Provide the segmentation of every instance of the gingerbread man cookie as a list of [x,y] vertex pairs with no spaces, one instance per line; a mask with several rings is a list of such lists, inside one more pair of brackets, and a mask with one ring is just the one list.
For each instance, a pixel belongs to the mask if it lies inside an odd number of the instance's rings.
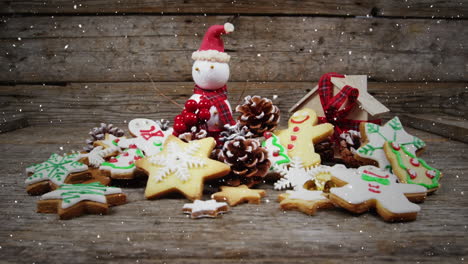
[[319,154],[315,153],[314,148],[314,144],[324,140],[333,134],[333,125],[326,123],[317,125],[318,119],[315,111],[309,108],[305,108],[296,112],[289,118],[288,129],[282,130],[275,132],[283,146],[287,149],[287,153],[289,157],[300,157],[305,167],[309,167],[317,165],[321,162]]
[[249,189],[247,185],[241,185],[237,187],[221,186],[221,192],[219,192],[212,194],[211,198],[217,201],[226,201],[231,206],[235,206],[239,204],[247,202],[251,204],[260,204],[260,199],[266,195],[266,191],[262,190]]
[[336,188],[331,188],[329,198],[334,204],[347,210],[356,213],[362,213],[374,208],[381,217],[386,221],[408,221],[415,220],[421,207],[411,202],[423,202],[426,196],[426,188],[415,184],[406,184],[398,183],[397,177],[386,170],[381,169],[373,166],[363,166],[354,171],[339,165],[335,165],[332,169],[333,180],[336,180],[337,185],[346,185]]
[[382,126],[371,123],[360,123],[360,132],[362,137],[363,143],[359,149],[355,153],[355,158],[364,161],[372,160],[378,163],[378,167],[389,170],[391,167],[383,149],[385,142],[392,141],[406,148],[411,154],[415,155],[416,151],[424,148],[426,144],[420,139],[407,133],[404,129],[398,117],[395,117]]
[[393,173],[397,176],[402,183],[418,184],[427,188],[429,193],[436,191],[440,186],[439,181],[443,174],[438,170],[428,165],[423,159],[419,158],[404,147],[394,142],[387,142],[384,146],[384,150],[387,158],[391,164]]
[[75,154],[61,156],[57,154],[52,154],[48,160],[39,164],[32,165],[26,168],[26,172],[29,177],[24,181],[27,185],[27,192],[32,195],[39,195],[55,189],[65,183],[79,183],[87,180],[91,178],[87,165],[80,162],[79,161],[82,157],[80,153],[73,153]]
[[206,218],[206,217],[210,218],[214,218],[221,214],[228,212],[229,210],[227,203],[223,202],[217,202],[214,200],[210,200],[204,201],[200,200],[196,200],[192,203],[184,204],[183,208],[183,212],[190,215],[192,219]]
[[105,186],[96,182],[95,183],[81,184],[66,184],[62,185],[57,189],[41,196],[41,200],[38,201],[37,208],[37,212],[42,213],[57,213],[62,220],[70,219],[81,215],[85,213],[96,214],[108,214],[108,206],[113,206],[123,204],[126,202],[126,196],[120,188]]
[[180,192],[188,199],[193,200],[200,199],[202,195],[204,180],[218,178],[227,175],[230,171],[230,166],[222,162],[209,159],[211,152],[216,144],[215,140],[211,137],[186,143],[171,134],[165,142],[163,150],[155,155],[146,157],[136,161],[136,166],[148,174],[148,181],[145,192],[145,197],[149,199],[158,198],[172,192]]

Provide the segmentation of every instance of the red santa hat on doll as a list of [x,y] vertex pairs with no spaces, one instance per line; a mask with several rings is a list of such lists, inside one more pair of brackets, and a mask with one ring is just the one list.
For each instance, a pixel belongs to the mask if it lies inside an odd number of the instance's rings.
[[211,61],[225,63],[229,62],[230,58],[228,54],[224,52],[224,45],[221,35],[230,33],[234,31],[234,26],[230,23],[226,23],[223,25],[214,25],[210,27],[205,34],[201,45],[199,49],[192,54],[192,60],[198,60]]

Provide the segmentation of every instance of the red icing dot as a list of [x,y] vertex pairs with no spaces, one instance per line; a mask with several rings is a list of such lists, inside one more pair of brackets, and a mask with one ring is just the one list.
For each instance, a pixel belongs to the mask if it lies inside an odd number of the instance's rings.
[[407,169],[408,175],[409,173],[410,178],[414,180],[417,176],[416,170],[415,172],[413,169]]
[[276,152],[273,152],[272,156],[273,154],[273,157],[278,157],[279,156],[279,152],[278,151],[274,151]]
[[118,139],[116,139],[113,141],[117,143],[121,140],[117,138]]
[[135,144],[131,144],[130,146],[129,144],[129,148],[134,149],[138,148],[137,147]]
[[425,173],[428,178],[433,179],[436,175],[436,171],[432,170],[428,170],[430,171],[426,171],[426,173]]
[[289,150],[293,149],[294,147],[294,145],[292,144],[288,144],[287,147]]
[[126,152],[121,155],[125,156],[129,156],[129,154],[130,153]]
[[392,148],[395,150],[399,151],[401,148],[399,144],[394,142],[390,143],[392,144]]
[[270,132],[264,132],[264,135],[265,139],[269,139],[272,135],[272,133]]
[[293,141],[297,140],[297,136],[293,135],[291,135],[291,140]]
[[416,167],[418,167],[420,164],[419,160],[415,158],[412,158],[409,160],[412,165]]
[[115,163],[119,161],[115,158],[113,158],[109,159],[110,164],[111,163]]
[[295,126],[293,129],[294,132],[297,132],[301,129],[297,126]]
[[138,160],[142,158],[140,156],[136,156],[135,155],[134,160]]
[[129,164],[130,165],[134,163],[134,161],[129,161],[128,165]]

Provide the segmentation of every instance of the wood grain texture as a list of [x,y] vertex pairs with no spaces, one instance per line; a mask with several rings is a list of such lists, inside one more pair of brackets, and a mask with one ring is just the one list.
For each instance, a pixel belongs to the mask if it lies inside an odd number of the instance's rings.
[[450,115],[440,115],[442,114],[431,115],[418,113],[416,114],[405,114],[401,116],[401,120],[408,125],[418,129],[431,132],[454,140],[458,140],[468,144],[468,122],[466,118],[449,116]]
[[333,71],[350,74],[366,74],[375,81],[466,81],[467,66],[465,59],[468,55],[467,50],[463,44],[467,42],[468,20],[344,18],[314,17],[283,17],[173,16],[87,16],[59,17],[9,17],[0,23],[0,52],[6,56],[0,56],[0,82],[33,83],[48,82],[83,82],[148,81],[146,73],[150,73],[157,81],[191,81],[192,52],[197,50],[207,26],[230,21],[236,25],[236,32],[224,37],[226,50],[231,56],[231,81],[315,81],[324,73]]
[[272,190],[270,184],[264,184],[259,187],[267,189],[267,196],[260,205],[242,205],[232,208],[231,212],[218,219],[191,220],[180,211],[186,199],[176,198],[150,201],[143,198],[143,185],[128,187],[120,185],[128,195],[128,204],[111,208],[111,214],[106,216],[88,215],[67,221],[59,221],[56,215],[40,214],[35,213],[37,197],[28,196],[24,189],[24,168],[34,162],[41,162],[53,152],[63,152],[81,148],[86,137],[87,129],[83,127],[52,126],[46,127],[29,127],[18,131],[0,134],[0,152],[10,154],[1,156],[0,165],[5,169],[0,176],[2,189],[0,201],[0,234],[2,261],[8,263],[62,263],[71,261],[75,263],[227,263],[297,263],[324,262],[331,263],[347,261],[372,263],[381,262],[462,262],[468,255],[468,231],[465,220],[468,215],[468,203],[465,197],[468,190],[468,182],[463,175],[468,168],[467,159],[468,145],[410,128],[406,130],[428,142],[428,150],[422,155],[430,164],[444,172],[441,189],[434,195],[428,197],[417,220],[409,223],[391,224],[385,222],[370,212],[356,217],[340,209],[322,210],[312,217],[295,211],[284,212],[280,210],[276,198],[280,192]]
[[111,3],[101,0],[83,0],[75,3],[64,0],[30,0],[26,1],[18,0],[0,0],[0,14],[13,14],[17,13],[36,14],[98,14],[131,13],[160,14],[234,14],[293,15],[326,15],[349,16],[361,16],[372,15],[376,16],[419,17],[437,18],[441,17],[452,18],[465,18],[468,10],[466,4],[462,1],[446,1],[420,0],[408,2],[377,0],[365,0],[359,1],[345,0],[337,2],[328,0],[322,1],[309,0],[305,1],[269,1],[265,0],[255,1],[230,1],[174,0],[169,1],[155,0],[134,0]]
[[[157,119],[163,118],[171,120],[182,110],[160,95],[162,93],[179,104],[183,104],[192,94],[193,82],[158,82],[156,83],[75,83],[63,86],[45,85],[30,85],[0,86],[0,110],[3,115],[11,115],[21,113],[27,116],[29,123],[36,125],[42,125],[85,124],[89,126],[103,122],[122,124],[138,117],[143,117]],[[468,89],[464,83],[379,83],[371,82],[367,84],[371,94],[392,111],[388,116],[403,113],[413,113],[424,112],[429,114],[442,112],[453,115],[466,117],[468,110],[466,102],[468,95]],[[239,104],[246,95],[259,95],[272,99],[278,106],[283,114],[281,124],[286,126],[288,117],[287,112],[294,104],[317,84],[313,82],[269,82],[265,83],[249,82],[233,82],[228,84],[230,104],[234,107]]]

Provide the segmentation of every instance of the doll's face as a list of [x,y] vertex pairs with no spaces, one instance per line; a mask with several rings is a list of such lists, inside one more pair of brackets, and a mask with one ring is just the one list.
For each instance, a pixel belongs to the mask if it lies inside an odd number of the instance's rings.
[[192,69],[192,76],[194,81],[200,88],[210,90],[214,90],[223,87],[227,82],[229,78],[230,73],[229,64],[225,63],[198,60],[194,62]]
[[137,118],[130,121],[128,126],[131,134],[134,136],[139,136],[143,133],[157,132],[160,129],[156,122],[152,120],[148,119],[141,118]]

